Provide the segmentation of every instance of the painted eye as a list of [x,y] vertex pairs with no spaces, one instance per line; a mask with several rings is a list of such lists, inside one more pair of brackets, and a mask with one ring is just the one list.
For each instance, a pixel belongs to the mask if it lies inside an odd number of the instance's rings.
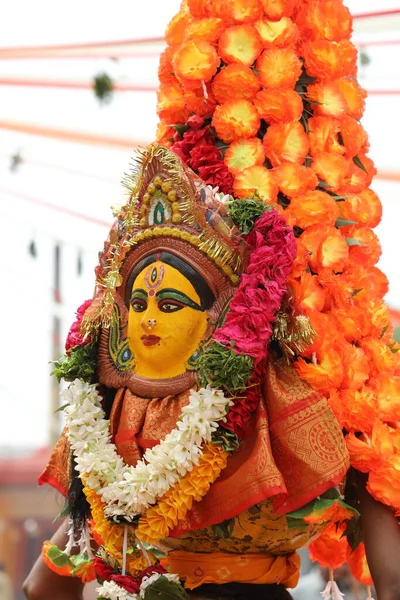
[[138,299],[133,299],[131,302],[132,309],[136,312],[143,312],[145,311],[147,307],[147,303],[145,301]]
[[179,303],[166,300],[159,302],[159,310],[162,312],[167,313],[171,313],[176,312],[184,308],[184,305],[183,305]]

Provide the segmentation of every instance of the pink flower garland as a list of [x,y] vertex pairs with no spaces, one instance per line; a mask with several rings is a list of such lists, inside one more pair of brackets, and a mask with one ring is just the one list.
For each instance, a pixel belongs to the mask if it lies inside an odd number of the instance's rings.
[[234,342],[234,349],[237,354],[246,354],[254,359],[254,368],[245,399],[234,399],[234,405],[230,408],[224,428],[234,432],[240,440],[244,436],[249,416],[258,405],[261,393],[261,382],[267,358],[268,344],[272,334],[272,325],[287,288],[287,282],[297,250],[293,231],[275,209],[265,212],[257,221],[251,233],[246,236],[246,242],[252,250],[248,267],[242,276],[239,286],[232,299],[224,325],[215,332],[213,339],[227,346]]
[[77,318],[71,326],[66,339],[65,345],[65,349],[68,354],[74,347],[88,344],[91,340],[89,336],[85,337],[81,330],[81,326],[84,315],[87,309],[92,304],[92,300],[87,300],[77,309],[76,314]]

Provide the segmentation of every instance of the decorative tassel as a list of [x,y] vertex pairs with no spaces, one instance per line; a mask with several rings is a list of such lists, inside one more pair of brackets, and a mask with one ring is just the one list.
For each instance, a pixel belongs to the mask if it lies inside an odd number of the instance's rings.
[[148,564],[148,566],[152,566],[153,564],[148,553],[144,547],[143,543],[137,538],[136,537],[137,543],[138,545],[140,550],[144,556]]
[[375,600],[372,597],[371,586],[369,585],[366,586],[367,592],[367,596],[366,600]]
[[126,576],[126,567],[127,547],[128,527],[129,526],[125,526],[124,528],[123,545],[123,549],[122,547],[123,553],[122,572],[122,576]]
[[321,594],[324,600],[343,600],[344,594],[340,590],[337,584],[334,580],[333,569],[329,569],[330,578],[327,584],[325,590]]

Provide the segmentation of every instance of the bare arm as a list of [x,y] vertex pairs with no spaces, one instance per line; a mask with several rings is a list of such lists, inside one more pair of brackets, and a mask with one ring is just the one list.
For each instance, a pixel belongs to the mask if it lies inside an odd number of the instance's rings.
[[357,473],[357,487],[361,511],[361,518],[367,558],[379,600],[400,600],[400,526],[392,510],[387,506],[373,499],[365,487],[366,479],[363,474]]
[[[39,557],[32,569],[23,585],[23,592],[28,600],[82,600],[83,596],[83,585],[79,578],[71,577],[65,577],[58,575],[49,569],[45,564],[41,556]],[[65,547],[67,540],[65,522],[57,531],[52,538],[51,541],[61,548]]]

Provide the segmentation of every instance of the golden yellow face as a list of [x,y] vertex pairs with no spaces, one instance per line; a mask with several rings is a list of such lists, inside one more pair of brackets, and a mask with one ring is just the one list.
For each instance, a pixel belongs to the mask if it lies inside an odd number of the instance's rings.
[[187,369],[187,361],[198,348],[207,328],[207,313],[201,308],[201,301],[191,282],[175,268],[158,260],[141,271],[133,282],[130,301],[127,336],[130,348],[135,358],[135,373],[140,376],[155,379],[165,379],[185,373]]

